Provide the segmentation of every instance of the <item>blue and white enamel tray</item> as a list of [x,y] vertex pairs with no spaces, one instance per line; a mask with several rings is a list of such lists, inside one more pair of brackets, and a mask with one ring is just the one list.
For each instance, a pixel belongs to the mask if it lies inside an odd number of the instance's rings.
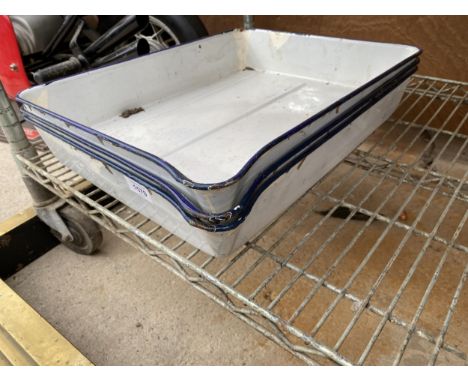
[[231,253],[273,221],[309,188],[355,148],[391,114],[399,103],[407,79],[416,69],[420,49],[408,46],[358,41],[257,30],[241,31],[237,30],[122,63],[23,91],[17,98],[23,105],[25,117],[35,124],[55,155],[75,170],[111,194],[210,254],[221,255]]

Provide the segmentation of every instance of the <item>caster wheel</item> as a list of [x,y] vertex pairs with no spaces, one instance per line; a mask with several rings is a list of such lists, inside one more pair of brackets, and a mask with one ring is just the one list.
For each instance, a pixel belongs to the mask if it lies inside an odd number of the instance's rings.
[[61,209],[59,213],[67,226],[73,238],[71,241],[62,241],[62,244],[76,253],[84,255],[92,255],[98,250],[102,243],[103,239],[102,233],[99,226],[92,220],[73,207],[68,205]]

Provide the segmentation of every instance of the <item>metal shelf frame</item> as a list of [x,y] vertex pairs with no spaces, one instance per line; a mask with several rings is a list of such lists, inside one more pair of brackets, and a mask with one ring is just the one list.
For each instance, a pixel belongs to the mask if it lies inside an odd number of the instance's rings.
[[468,148],[467,122],[468,112],[467,83],[416,75],[412,78],[397,112],[344,161],[310,190],[277,221],[238,252],[228,257],[214,258],[201,252],[94,186],[62,164],[47,150],[29,158],[17,155],[27,175],[116,235],[150,257],[258,331],[308,364],[430,364],[467,364],[468,340],[468,292],[465,286],[468,273]]

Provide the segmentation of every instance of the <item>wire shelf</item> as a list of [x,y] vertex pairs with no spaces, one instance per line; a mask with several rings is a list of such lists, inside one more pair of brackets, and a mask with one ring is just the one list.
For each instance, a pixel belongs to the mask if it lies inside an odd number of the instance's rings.
[[208,256],[95,187],[57,161],[48,150],[31,159],[19,158],[30,176],[124,240],[148,255],[263,334],[309,364],[383,364],[443,364],[464,365],[468,364],[468,291],[465,287],[468,271],[468,171],[467,84],[429,77],[413,76],[400,105],[394,115],[356,150],[300,199],[278,220],[235,254],[220,259]]

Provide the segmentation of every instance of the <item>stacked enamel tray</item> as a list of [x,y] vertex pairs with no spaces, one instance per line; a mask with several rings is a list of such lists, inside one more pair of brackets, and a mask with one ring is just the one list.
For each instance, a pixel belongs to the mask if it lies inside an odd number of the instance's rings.
[[240,31],[237,30],[23,91],[18,97],[25,118],[36,126],[53,153],[65,164],[110,194],[200,249],[214,256],[225,255],[236,250],[271,223],[308,189],[335,166],[391,115],[399,103],[409,76],[416,71],[420,50],[409,46],[368,42],[258,30]]

